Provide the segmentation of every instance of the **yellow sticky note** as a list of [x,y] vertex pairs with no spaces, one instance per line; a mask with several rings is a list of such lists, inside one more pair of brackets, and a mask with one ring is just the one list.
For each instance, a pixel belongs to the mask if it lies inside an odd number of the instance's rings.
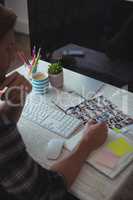
[[115,154],[117,156],[121,157],[127,154],[128,153],[129,153],[133,152],[133,146],[129,144],[126,140],[127,139],[121,138],[119,138],[114,141],[109,143],[107,146],[108,149],[112,151],[111,152]]
[[115,128],[112,129],[116,132],[114,133],[121,134],[122,133],[121,129]]

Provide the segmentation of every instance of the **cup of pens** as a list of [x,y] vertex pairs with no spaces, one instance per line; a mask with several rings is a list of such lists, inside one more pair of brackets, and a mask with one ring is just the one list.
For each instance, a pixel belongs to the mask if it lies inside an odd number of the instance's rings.
[[38,70],[39,61],[41,57],[41,49],[40,47],[37,53],[36,48],[35,45],[32,51],[32,59],[30,62],[28,59],[25,55],[24,52],[19,52],[21,51],[17,52],[17,53],[19,57],[26,67],[27,75],[27,77],[31,80],[32,84],[32,91],[37,94],[43,95],[44,94],[48,91],[49,83],[48,75],[47,73],[37,72]]
[[37,72],[38,70],[39,61],[41,57],[41,49],[40,47],[37,53],[35,45],[32,51],[32,59],[30,62],[28,59],[25,55],[24,52],[17,52],[17,54],[26,67],[27,74],[27,78],[31,79],[32,85],[32,91],[37,94],[43,95],[44,94],[48,91],[49,83],[48,75],[47,73]]
[[36,54],[36,47],[34,47],[32,53],[32,59],[30,62],[29,59],[25,56],[24,52],[20,51],[17,52],[17,54],[21,61],[24,63],[27,74],[27,78],[32,79],[32,75],[36,73],[38,68],[40,57],[41,59],[41,48],[39,48],[39,49]]
[[42,95],[46,93],[47,93],[49,85],[48,75],[47,73],[37,72],[33,74],[32,77],[32,90],[35,94]]

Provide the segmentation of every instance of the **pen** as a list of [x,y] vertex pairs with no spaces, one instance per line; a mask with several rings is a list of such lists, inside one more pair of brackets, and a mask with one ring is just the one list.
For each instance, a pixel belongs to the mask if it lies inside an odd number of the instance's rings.
[[27,64],[30,69],[31,67],[31,65],[28,59],[24,54],[23,52],[19,52],[18,50],[17,54],[20,59],[22,62]]
[[36,46],[34,45],[32,52],[32,56],[33,58],[36,57]]
[[53,101],[51,101],[54,105],[66,114],[66,111],[65,111]]
[[92,99],[96,96],[96,93],[97,94],[102,90],[105,85],[106,84],[102,84],[94,93],[94,94],[91,94],[93,95],[89,98]]
[[36,73],[37,69],[38,62],[40,58],[40,56],[41,48],[39,48],[37,55],[38,56],[33,58],[35,59],[33,64],[32,67],[32,74],[35,73]]
[[5,86],[3,90],[0,90],[0,99],[3,100],[3,97],[6,92],[8,89],[7,85],[6,88]]

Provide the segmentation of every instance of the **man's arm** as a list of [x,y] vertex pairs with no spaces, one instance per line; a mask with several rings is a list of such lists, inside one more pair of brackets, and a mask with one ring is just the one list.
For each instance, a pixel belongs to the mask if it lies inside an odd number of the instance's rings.
[[0,183],[8,193],[15,195],[19,200],[20,196],[22,200],[36,199],[39,200],[39,199],[43,200],[47,199],[58,200],[63,200],[67,194],[67,187],[70,187],[76,178],[85,160],[90,153],[92,151],[97,148],[105,141],[107,133],[106,124],[98,124],[91,126],[86,127],[83,139],[80,144],[78,148],[71,154],[69,156],[53,166],[50,171],[43,168],[34,161],[26,151],[25,146],[21,137],[17,130],[16,125],[8,125],[4,126],[0,126]]
[[32,199],[33,200],[45,200],[49,199],[56,200],[63,200],[67,193],[67,189],[64,178],[60,173],[55,172],[51,170],[47,170],[43,168],[33,160],[27,152],[24,144],[15,124],[9,124],[5,126],[0,123],[0,183],[6,191],[10,194],[14,195],[17,199],[26,200]]
[[[21,136],[18,131],[16,125],[20,115],[23,107],[26,94],[31,90],[31,86],[26,80],[26,79],[17,73],[15,73],[6,79],[1,86],[1,90],[6,86],[12,91],[5,95],[4,102],[0,101],[0,183],[7,192],[15,196],[17,199],[26,200],[32,199],[33,200],[37,200],[41,199],[42,200],[49,199],[56,200],[54,199],[61,200],[63,199],[67,192],[65,183],[64,178],[61,174],[49,170],[49,171],[43,168],[34,161],[27,152]],[[13,90],[16,86],[20,88],[20,90]],[[15,105],[17,104],[17,106],[12,106],[12,104]],[[9,104],[7,100],[10,100]],[[21,94],[22,91],[23,97]]]
[[105,123],[97,124],[92,124],[95,122],[91,122],[91,124],[87,124],[86,128],[85,129],[83,138],[81,142],[77,148],[66,158],[52,166],[51,169],[60,173],[63,174],[66,180],[68,189],[72,185],[79,173],[85,161],[91,152],[101,146],[105,141],[107,137],[107,127]]
[[7,121],[11,121],[15,123],[19,120],[23,107],[25,102],[26,96],[31,90],[32,88],[30,82],[26,80],[23,76],[16,72],[14,72],[14,73],[4,79],[0,86],[0,90],[2,90],[6,87],[7,87],[6,91],[0,97],[2,101],[0,101],[0,116],[4,115],[3,116],[3,118]]

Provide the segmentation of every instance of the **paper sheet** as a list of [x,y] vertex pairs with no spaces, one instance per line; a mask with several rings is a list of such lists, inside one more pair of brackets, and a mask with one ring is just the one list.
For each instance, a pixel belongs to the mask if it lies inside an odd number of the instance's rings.
[[81,103],[84,99],[84,98],[77,94],[73,92],[61,91],[57,91],[57,95],[56,96],[52,101],[54,103],[58,106],[65,111],[69,108],[72,107],[73,107]]
[[74,136],[67,140],[66,139],[65,146],[65,147],[71,151],[73,151],[75,147],[79,144],[83,136],[83,128],[81,131]]
[[[133,124],[133,118],[125,114],[124,114],[122,110],[118,110],[120,109],[108,99],[102,95],[94,98],[88,99],[82,102],[78,105],[67,110],[67,114],[69,114],[81,120],[84,124],[90,120],[91,119],[96,119],[101,118],[103,122],[106,118],[109,128],[114,129],[115,127],[115,132],[121,132],[117,130],[119,130],[126,126],[130,124]],[[106,115],[107,117],[102,117]]]

